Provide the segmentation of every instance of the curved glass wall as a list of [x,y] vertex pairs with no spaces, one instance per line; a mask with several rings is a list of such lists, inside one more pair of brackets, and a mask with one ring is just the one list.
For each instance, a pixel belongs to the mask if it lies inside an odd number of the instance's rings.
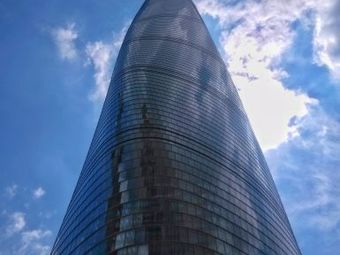
[[299,255],[300,252],[263,155],[254,135],[231,78],[200,16],[191,0],[146,0],[128,31],[119,54],[106,100],[83,168],[51,254],[117,254],[121,255],[144,254],[193,254],[197,255],[222,254],[242,254]]

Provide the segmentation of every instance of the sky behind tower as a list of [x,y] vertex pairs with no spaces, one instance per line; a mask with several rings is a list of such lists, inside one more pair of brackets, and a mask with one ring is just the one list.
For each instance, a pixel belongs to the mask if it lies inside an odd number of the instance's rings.
[[[143,1],[95,0],[74,1],[56,0],[17,1],[1,0],[0,5],[0,67],[2,71],[0,78],[0,164],[1,168],[0,189],[0,254],[47,254],[53,243],[78,177],[97,122],[117,55],[126,30]],[[308,255],[336,255],[340,249],[340,164],[340,33],[340,0],[293,0],[289,1],[251,0],[194,0],[200,11],[238,89],[249,118],[267,159],[303,254]]]

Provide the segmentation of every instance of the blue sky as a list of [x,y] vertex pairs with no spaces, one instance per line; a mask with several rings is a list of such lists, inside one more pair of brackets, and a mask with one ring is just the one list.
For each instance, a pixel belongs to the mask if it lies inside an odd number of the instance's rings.
[[[118,50],[126,29],[143,1],[93,0],[74,1],[56,0],[17,1],[1,0],[0,5],[0,167],[0,254],[47,254],[57,233],[87,152],[97,121]],[[337,30],[340,26],[340,0],[285,1],[253,0],[230,1],[224,0],[195,0],[197,5],[231,73],[242,99],[255,132],[264,151],[301,249],[305,255],[337,255],[340,249],[340,117],[340,36]]]

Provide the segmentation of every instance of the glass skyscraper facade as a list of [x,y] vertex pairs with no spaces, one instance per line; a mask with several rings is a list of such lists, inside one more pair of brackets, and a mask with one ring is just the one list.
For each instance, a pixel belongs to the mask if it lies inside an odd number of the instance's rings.
[[101,115],[83,168],[51,254],[56,254],[179,255],[183,254],[202,255],[217,254],[246,255],[300,255],[299,249],[262,152],[254,135],[232,80],[213,42],[203,21],[191,0],[146,0],[131,24],[121,48]]

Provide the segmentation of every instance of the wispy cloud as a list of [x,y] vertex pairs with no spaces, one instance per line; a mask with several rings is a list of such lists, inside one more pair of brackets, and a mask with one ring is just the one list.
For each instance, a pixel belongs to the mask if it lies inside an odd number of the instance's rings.
[[52,232],[48,230],[37,229],[29,231],[26,231],[21,234],[21,245],[18,251],[18,254],[22,254],[22,255],[27,254],[48,255],[50,251],[50,246],[42,244],[45,238],[52,236]]
[[304,18],[304,12],[310,7],[302,1],[244,1],[234,4],[218,0],[196,0],[200,13],[212,16],[218,20],[221,31],[220,41],[229,70],[238,89],[249,118],[260,144],[264,150],[276,148],[282,143],[287,142],[289,138],[299,134],[291,119],[303,117],[308,114],[308,105],[317,103],[317,101],[300,92],[287,89],[281,80],[289,76],[280,66],[280,62],[286,51],[291,47],[295,37],[295,33],[292,29],[292,23],[298,19]]
[[59,51],[60,57],[65,60],[72,60],[76,58],[77,56],[77,49],[75,43],[75,42],[78,37],[78,33],[75,28],[75,23],[72,23],[64,27],[59,27],[52,30],[52,35],[55,43]]
[[96,85],[94,90],[90,96],[91,101],[101,100],[105,97],[106,93],[110,80],[110,72],[112,64],[111,59],[112,61],[113,49],[112,44],[106,44],[101,41],[98,41],[93,43],[89,43],[86,48],[86,53],[94,68],[95,74],[94,72],[95,85]]
[[4,242],[8,244],[13,244],[6,247],[3,251],[7,254],[25,255],[29,254],[40,255],[45,255],[49,254],[50,250],[50,246],[49,245],[52,240],[50,240],[52,236],[52,232],[49,230],[37,228],[38,229],[30,229],[28,224],[26,220],[26,214],[22,212],[15,212],[11,214],[7,214],[7,211],[4,215],[8,217],[9,220],[5,229],[6,230],[3,236],[1,236],[1,242]]
[[42,197],[46,194],[46,191],[41,187],[39,187],[33,191],[33,197],[36,199],[38,199]]
[[6,231],[7,236],[12,236],[12,235],[21,231],[25,228],[26,225],[25,214],[21,212],[15,212],[9,216],[10,224],[7,226]]
[[271,168],[275,173],[275,178],[282,191],[282,196],[283,200],[287,205],[287,211],[296,224],[303,228],[317,229],[321,231],[335,231],[340,224],[340,188],[338,184],[340,181],[340,124],[325,113],[318,107],[313,107],[311,114],[301,119],[298,124],[298,128],[301,136],[295,138],[285,145],[280,146],[278,150],[272,151],[267,154],[268,161]]
[[15,197],[17,193],[18,189],[18,185],[14,184],[13,185],[6,187],[5,191],[5,195],[9,198],[11,199]]
[[330,70],[333,75],[336,79],[340,80],[340,35],[339,31],[340,23],[340,0],[329,0],[327,1],[323,1],[317,6],[316,11],[315,24],[314,43],[314,47],[315,55],[317,63],[326,65]]
[[106,41],[100,40],[92,42],[85,42],[85,47],[76,48],[76,41],[79,36],[75,23],[71,23],[65,27],[59,27],[52,30],[52,34],[59,51],[61,59],[72,60],[79,56],[82,59],[85,55],[84,63],[85,61],[85,66],[92,65],[94,72],[94,76],[95,86],[89,96],[89,99],[94,102],[103,101],[105,97],[109,85],[114,64],[121,45],[128,27],[126,24],[119,33],[114,33],[112,41]]
[[93,66],[94,70],[95,88],[91,94],[89,98],[93,101],[101,101],[105,98],[106,94],[110,81],[112,71],[114,63],[114,59],[117,55],[120,47],[124,38],[126,32],[127,26],[125,26],[118,34],[114,34],[113,41],[109,42],[98,41],[89,43],[86,46],[86,53],[88,60]]

